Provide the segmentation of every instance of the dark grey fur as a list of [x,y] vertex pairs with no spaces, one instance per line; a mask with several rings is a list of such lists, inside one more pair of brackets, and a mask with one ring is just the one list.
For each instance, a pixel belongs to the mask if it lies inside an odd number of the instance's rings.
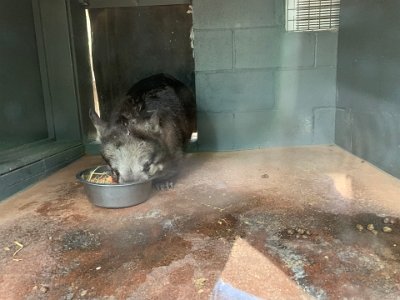
[[98,132],[102,146],[102,152],[103,156],[117,176],[120,183],[141,181],[153,179],[158,187],[171,186],[171,179],[177,172],[179,163],[183,155],[183,148],[190,139],[192,133],[195,129],[195,99],[192,92],[182,83],[171,76],[163,74],[158,74],[140,81],[133,86],[112,113],[110,120],[106,122],[100,119],[94,111],[90,110],[90,117]]

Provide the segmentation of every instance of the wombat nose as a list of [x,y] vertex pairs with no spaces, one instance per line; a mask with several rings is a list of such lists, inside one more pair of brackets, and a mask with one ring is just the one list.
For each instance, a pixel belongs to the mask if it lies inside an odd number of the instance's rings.
[[119,172],[117,170],[113,169],[111,171],[111,175],[114,181],[118,181],[119,183],[120,175],[119,177]]
[[137,177],[132,174],[127,174],[129,175],[121,176],[120,174],[119,179],[119,183],[128,183],[137,182],[139,179]]

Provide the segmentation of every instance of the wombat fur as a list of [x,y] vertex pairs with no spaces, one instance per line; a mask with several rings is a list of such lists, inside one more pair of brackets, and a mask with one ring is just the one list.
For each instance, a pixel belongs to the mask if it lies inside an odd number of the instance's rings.
[[133,85],[112,112],[109,122],[103,120],[91,109],[90,117],[97,130],[102,146],[102,155],[118,178],[118,183],[144,181],[152,179],[156,186],[161,189],[172,187],[172,177],[177,173],[179,163],[183,155],[183,150],[196,126],[195,99],[190,89],[172,76],[165,74],[157,74],[144,79]]

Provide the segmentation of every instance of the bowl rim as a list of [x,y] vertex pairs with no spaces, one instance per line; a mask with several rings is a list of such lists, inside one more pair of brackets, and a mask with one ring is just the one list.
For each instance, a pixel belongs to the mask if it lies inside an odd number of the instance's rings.
[[97,166],[92,167],[79,171],[76,175],[76,179],[80,182],[87,185],[97,186],[112,187],[125,187],[129,186],[140,185],[151,182],[152,181],[151,179],[143,181],[136,182],[118,183],[113,184],[101,183],[96,183],[88,181],[82,178],[82,176],[84,173],[92,170],[99,167],[108,167],[108,165],[99,165]]

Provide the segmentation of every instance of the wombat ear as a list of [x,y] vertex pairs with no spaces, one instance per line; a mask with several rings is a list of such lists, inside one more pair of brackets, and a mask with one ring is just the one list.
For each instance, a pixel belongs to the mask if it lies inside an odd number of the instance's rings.
[[104,131],[106,127],[106,123],[102,120],[100,118],[95,111],[91,108],[89,110],[89,116],[99,135],[101,136]]

